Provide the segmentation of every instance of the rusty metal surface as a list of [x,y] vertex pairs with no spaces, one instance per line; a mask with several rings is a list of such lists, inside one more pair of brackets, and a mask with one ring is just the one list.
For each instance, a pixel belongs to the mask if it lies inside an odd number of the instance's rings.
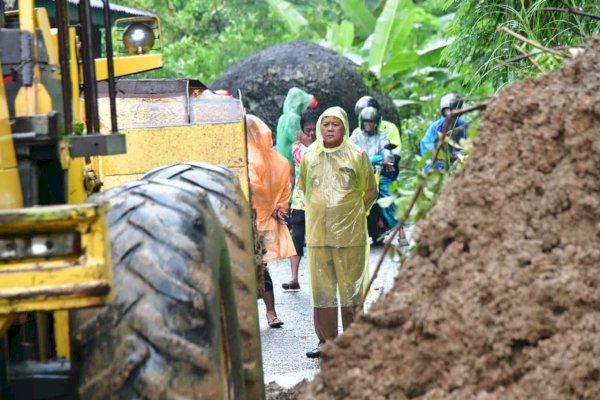
[[80,239],[80,245],[74,248],[73,253],[58,257],[43,257],[26,254],[13,257],[0,263],[0,314],[44,310],[59,310],[107,304],[112,299],[112,267],[109,256],[110,248],[106,218],[107,206],[103,203],[93,204],[32,207],[11,211],[0,211],[0,236],[5,239],[49,233],[64,233],[68,235],[77,232]]
[[39,287],[22,290],[4,290],[0,289],[0,300],[10,301],[14,301],[37,298],[43,299],[48,298],[64,296],[104,296],[108,294],[110,290],[110,284],[105,281],[95,281],[80,284],[64,285],[49,287]]

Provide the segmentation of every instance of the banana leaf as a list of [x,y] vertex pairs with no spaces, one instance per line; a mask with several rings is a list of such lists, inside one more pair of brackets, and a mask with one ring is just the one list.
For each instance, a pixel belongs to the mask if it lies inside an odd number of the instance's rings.
[[339,5],[346,16],[355,26],[358,34],[361,38],[365,38],[375,30],[376,19],[366,6],[363,0],[338,0]]
[[419,58],[417,64],[419,68],[433,66],[439,64],[439,63],[443,49],[450,45],[454,41],[454,37],[449,39],[443,39],[437,40],[429,44],[423,49],[417,51]]
[[[381,14],[377,20],[371,44],[368,64],[369,68],[379,75],[386,55],[392,44],[394,38],[398,38],[399,41],[404,41],[412,26],[412,21],[407,28],[403,22],[411,9],[413,8],[413,4],[412,0],[388,0]],[[396,23],[403,26],[395,27]]]
[[284,0],[266,0],[272,8],[280,19],[286,23],[292,32],[297,33],[302,29],[308,26],[308,22],[300,12],[290,3]]
[[412,69],[419,60],[418,54],[414,51],[407,50],[403,50],[394,54],[391,60],[385,63],[384,64],[381,70],[381,75],[386,76],[394,74],[398,72],[407,71]]
[[350,22],[343,20],[340,25],[332,24],[328,27],[326,39],[328,40],[330,44],[337,52],[342,53],[351,49],[353,44],[354,36],[354,25]]

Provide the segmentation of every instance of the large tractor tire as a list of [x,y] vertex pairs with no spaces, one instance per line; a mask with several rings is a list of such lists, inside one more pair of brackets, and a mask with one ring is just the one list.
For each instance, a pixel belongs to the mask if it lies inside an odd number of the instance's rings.
[[240,330],[246,389],[248,399],[261,399],[265,398],[262,366],[257,305],[257,291],[252,224],[248,201],[242,192],[237,178],[231,171],[226,168],[206,163],[192,162],[187,162],[160,167],[147,173],[142,179],[148,180],[158,178],[184,182],[199,188],[206,192],[213,208],[224,229],[231,261]]
[[111,208],[108,214],[116,298],[107,307],[76,311],[72,314],[73,364],[81,399],[244,399],[245,395],[237,319],[233,293],[233,285],[224,233],[205,194],[199,190],[179,182],[158,180],[150,182],[139,181],[115,188],[89,199],[108,202]]

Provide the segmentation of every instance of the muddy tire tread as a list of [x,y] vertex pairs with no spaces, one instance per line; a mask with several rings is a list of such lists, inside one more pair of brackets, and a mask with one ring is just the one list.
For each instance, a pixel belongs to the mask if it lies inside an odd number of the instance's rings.
[[[218,398],[223,395],[223,386],[219,384],[221,377],[219,307],[210,307],[218,293],[218,280],[207,265],[218,260],[222,251],[213,243],[206,243],[211,225],[218,224],[212,212],[204,212],[211,206],[194,192],[155,182],[135,182],[95,196],[89,200],[108,202],[111,206],[108,219],[113,247],[113,267],[116,295],[115,301],[106,307],[74,313],[73,323],[74,351],[73,362],[78,372],[79,395],[86,399],[141,398]],[[149,221],[153,229],[147,228]]]

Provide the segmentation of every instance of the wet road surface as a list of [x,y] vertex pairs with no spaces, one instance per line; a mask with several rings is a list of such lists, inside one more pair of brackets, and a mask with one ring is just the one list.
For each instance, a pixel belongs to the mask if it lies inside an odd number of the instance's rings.
[[[270,264],[269,269],[274,284],[276,309],[277,314],[284,324],[281,328],[270,328],[267,323],[265,307],[263,300],[258,300],[264,375],[265,383],[275,382],[279,385],[288,388],[293,386],[303,379],[310,380],[319,369],[319,359],[310,359],[306,357],[306,352],[317,346],[318,340],[314,331],[306,261],[304,256],[300,266],[299,276],[300,290],[283,290],[281,284],[289,281],[291,276],[289,260],[278,261]],[[371,297],[368,301],[366,307],[391,288],[398,270],[398,262],[387,255],[371,291]],[[371,248],[370,263],[370,269],[372,274],[382,251],[382,247]],[[341,333],[341,317],[339,329]]]

